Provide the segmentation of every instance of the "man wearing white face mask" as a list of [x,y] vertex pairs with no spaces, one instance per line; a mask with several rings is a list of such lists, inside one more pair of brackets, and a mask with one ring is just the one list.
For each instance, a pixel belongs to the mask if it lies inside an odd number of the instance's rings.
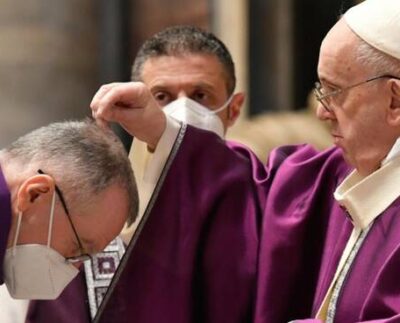
[[[229,127],[233,126],[238,117],[246,95],[241,92],[235,92],[236,80],[234,63],[226,46],[214,35],[192,26],[176,26],[163,30],[146,41],[139,50],[132,68],[132,81],[141,81],[146,84],[154,98],[165,113],[176,120],[216,134],[223,139]],[[161,173],[161,167],[168,156],[168,149],[159,149],[153,154],[148,154],[148,148],[146,143],[136,139],[133,143],[130,155],[134,171],[140,184],[139,192],[141,200],[139,215],[135,224],[123,232],[122,236],[125,242],[129,242],[147,206]],[[168,134],[164,139],[171,140]]]
[[103,249],[118,233],[126,219],[132,223],[137,214],[138,200],[134,177],[124,150],[118,139],[111,132],[100,128],[91,121],[71,122],[53,123],[34,131],[20,138],[5,149],[0,151],[0,239],[0,284],[5,283],[11,296],[17,299],[55,299],[78,273],[78,268],[83,261]]

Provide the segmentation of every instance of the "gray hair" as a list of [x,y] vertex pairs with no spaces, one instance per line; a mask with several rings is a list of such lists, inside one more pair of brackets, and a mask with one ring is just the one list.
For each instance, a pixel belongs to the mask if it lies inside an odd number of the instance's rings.
[[132,67],[132,73],[131,77],[133,81],[142,81],[141,76],[144,63],[151,58],[163,56],[181,56],[189,54],[209,54],[215,56],[221,63],[225,71],[226,77],[227,92],[230,94],[234,91],[236,84],[235,69],[233,60],[228,50],[221,40],[220,40],[213,34],[205,31],[197,27],[191,26],[172,26],[156,34],[143,43],[139,50]]
[[127,155],[119,139],[109,130],[98,127],[94,122],[88,119],[84,121],[69,121],[54,123],[35,130],[21,137],[1,152],[8,163],[19,170],[19,174],[30,176],[39,169],[52,176],[65,195],[67,200],[73,200],[77,204],[83,205],[97,194],[114,184],[120,185],[126,191],[129,205],[127,224],[132,223],[136,218],[138,210],[138,194],[134,175]]
[[369,44],[360,38],[358,46],[356,50],[356,56],[358,61],[365,67],[371,70],[374,74],[370,77],[386,74],[389,74],[395,76],[400,77],[400,60],[385,53],[373,47]]

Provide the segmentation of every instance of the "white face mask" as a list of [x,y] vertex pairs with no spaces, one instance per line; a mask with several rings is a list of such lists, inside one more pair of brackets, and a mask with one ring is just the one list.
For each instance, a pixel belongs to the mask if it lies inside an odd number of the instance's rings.
[[219,108],[215,110],[211,110],[203,106],[197,102],[189,98],[185,97],[180,98],[172,102],[163,108],[163,111],[168,115],[179,121],[181,121],[190,125],[206,130],[211,131],[215,133],[222,138],[224,137],[224,129],[223,124],[217,113],[227,108],[233,97],[233,93],[226,102]]
[[54,299],[58,297],[63,290],[79,272],[77,268],[67,262],[63,256],[50,247],[54,212],[55,198],[54,192],[51,206],[47,245],[34,244],[16,245],[19,234],[22,214],[22,212],[19,212],[16,233],[12,248],[7,249],[4,261],[4,280],[10,294],[14,299]]

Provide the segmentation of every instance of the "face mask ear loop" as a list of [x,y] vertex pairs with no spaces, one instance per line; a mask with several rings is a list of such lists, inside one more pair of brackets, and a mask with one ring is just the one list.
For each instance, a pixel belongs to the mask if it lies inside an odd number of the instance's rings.
[[49,225],[48,230],[48,234],[47,247],[50,247],[51,237],[52,239],[52,234],[53,220],[54,216],[55,200],[56,195],[54,190],[52,198],[50,214]]
[[[17,243],[20,231],[21,222],[22,218],[22,212],[20,211],[19,210],[17,222],[17,226],[15,235],[13,243],[13,247],[15,247]],[[13,255],[15,252],[15,248],[13,248]]]
[[222,111],[226,108],[228,107],[228,106],[231,102],[234,96],[234,93],[232,93],[225,103],[219,108],[215,110],[210,110],[209,114],[216,114]]

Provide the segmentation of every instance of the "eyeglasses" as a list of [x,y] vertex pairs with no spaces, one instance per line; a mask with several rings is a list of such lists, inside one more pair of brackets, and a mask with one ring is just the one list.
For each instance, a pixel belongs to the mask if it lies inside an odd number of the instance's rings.
[[323,87],[320,82],[316,82],[315,84],[314,93],[317,100],[317,101],[321,103],[324,108],[327,112],[332,112],[332,108],[329,107],[329,103],[327,99],[337,95],[345,91],[361,85],[372,81],[384,78],[391,78],[395,79],[400,80],[400,78],[392,75],[388,75],[386,74],[384,75],[376,76],[368,79],[364,81],[351,85],[342,89],[338,89],[330,92],[324,93],[325,92]]
[[[78,262],[82,262],[86,260],[92,259],[91,255],[88,255],[90,254],[84,252],[84,249],[75,227],[73,224],[72,219],[68,210],[65,200],[61,191],[57,185],[55,183],[55,191],[59,199],[66,214],[77,241],[78,243],[79,248],[81,255],[77,256],[66,257],[66,262],[73,264]],[[40,169],[37,172],[40,174],[47,174]]]

